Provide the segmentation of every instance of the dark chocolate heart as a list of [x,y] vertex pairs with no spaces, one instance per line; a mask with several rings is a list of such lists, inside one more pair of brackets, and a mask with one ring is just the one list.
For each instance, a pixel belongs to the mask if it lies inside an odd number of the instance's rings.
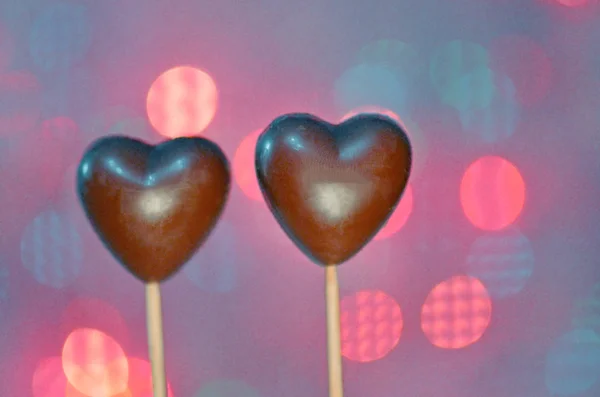
[[95,230],[105,245],[121,264],[139,279],[146,282],[163,281],[177,271],[197,250],[205,240],[215,225],[224,207],[230,187],[229,165],[221,149],[215,144],[203,138],[177,138],[152,147],[136,139],[112,136],[98,140],[88,149],[79,166],[78,173],[78,193],[84,209]]
[[305,114],[292,114],[279,117],[271,123],[258,139],[256,150],[256,168],[258,180],[266,200],[282,228],[300,249],[314,262],[321,265],[338,265],[349,259],[363,248],[385,223],[397,205],[406,186],[411,166],[411,148],[406,134],[400,126],[387,117],[376,115],[359,115],[337,125],[330,124],[314,116]]

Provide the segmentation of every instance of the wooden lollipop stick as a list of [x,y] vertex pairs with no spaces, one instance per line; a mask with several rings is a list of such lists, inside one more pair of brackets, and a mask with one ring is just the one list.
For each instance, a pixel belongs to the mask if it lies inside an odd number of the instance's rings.
[[325,266],[326,278],[325,286],[326,300],[327,332],[328,379],[329,377],[329,397],[343,397],[342,370],[341,347],[340,324],[340,312],[339,289],[337,273],[337,267],[333,265]]
[[164,357],[163,329],[162,316],[160,286],[158,282],[150,282],[146,284],[146,305],[147,325],[149,353],[152,371],[153,397],[167,397],[167,390]]

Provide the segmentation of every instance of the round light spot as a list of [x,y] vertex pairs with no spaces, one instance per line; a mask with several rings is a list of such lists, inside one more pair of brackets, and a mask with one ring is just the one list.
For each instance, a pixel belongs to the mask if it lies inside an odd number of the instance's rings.
[[598,379],[600,363],[600,337],[593,331],[586,329],[578,329],[570,332],[557,339],[547,354],[545,368],[545,383],[547,388],[551,393],[562,396],[578,395],[592,388]]
[[408,184],[398,205],[384,227],[378,232],[374,238],[374,240],[380,240],[388,238],[398,232],[406,223],[413,209],[413,194],[411,186]]
[[191,259],[183,268],[182,272],[193,284],[204,291],[216,293],[227,293],[233,290],[237,285],[236,265],[239,259],[236,251],[232,248],[238,246],[234,227],[226,221],[222,220],[217,225],[215,229],[203,246]]
[[213,119],[217,108],[217,88],[212,78],[205,72],[199,69],[187,66],[180,66],[168,70],[158,77],[151,86],[148,93],[146,105],[148,117],[151,124],[160,134],[168,138],[199,135],[210,123]]
[[204,385],[193,397],[261,397],[261,394],[256,390],[242,381],[238,380],[214,380]]
[[361,362],[371,362],[382,358],[395,348],[399,341],[403,327],[402,313],[399,305],[392,297],[381,291],[375,290],[364,290],[342,299],[340,304],[341,322],[342,355],[349,360]]
[[78,232],[69,217],[54,210],[50,210],[42,213],[35,217],[31,223],[26,227],[21,240],[21,260],[23,265],[40,284],[59,289],[63,288],[76,280],[82,271],[83,252],[82,248],[83,242]]
[[83,4],[53,4],[44,9],[34,21],[29,42],[29,48],[32,59],[41,68],[46,71],[51,71],[62,68],[67,68],[84,57],[90,43],[90,23],[87,17],[87,10]]
[[258,138],[262,132],[262,130],[257,130],[244,138],[236,150],[233,160],[233,171],[235,180],[237,185],[241,189],[245,196],[252,200],[262,202],[264,199],[257,179],[254,162],[255,160],[255,149]]
[[98,330],[87,328],[80,328],[72,332],[65,341],[62,352],[62,366],[67,379],[71,385],[80,392],[89,396],[101,394],[110,396],[127,391],[128,386],[128,374],[129,370],[128,361],[122,348],[113,338]]
[[466,261],[467,274],[480,280],[485,284],[491,297],[499,299],[519,293],[525,286],[533,272],[535,260],[533,249],[529,240],[518,230],[514,228],[508,228],[503,231],[478,237],[472,245]]
[[461,275],[451,278],[438,284],[431,290],[422,307],[421,316],[421,326],[425,335],[434,346],[447,349],[459,349],[470,345],[481,339],[491,320],[492,306],[488,292],[482,282],[472,277]]
[[514,223],[521,213],[525,203],[525,183],[518,169],[510,162],[500,157],[494,156],[486,156],[478,159],[469,166],[462,178],[460,189],[460,199],[464,213],[469,221],[475,226],[481,229],[491,231],[500,230]]

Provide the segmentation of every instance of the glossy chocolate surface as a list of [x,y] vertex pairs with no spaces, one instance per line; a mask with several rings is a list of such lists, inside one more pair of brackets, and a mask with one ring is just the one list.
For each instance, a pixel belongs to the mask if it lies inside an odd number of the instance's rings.
[[271,123],[258,139],[255,162],[258,180],[268,205],[284,231],[311,260],[320,265],[338,265],[348,260],[370,241],[384,224],[397,205],[406,186],[411,168],[411,149],[409,141],[402,127],[387,117],[376,115],[358,115],[336,126],[309,114],[290,114],[279,117]]
[[196,251],[206,239],[218,220],[227,199],[230,186],[230,175],[228,163],[220,148],[212,142],[202,138],[180,138],[168,141],[156,146],[151,146],[134,139],[113,136],[98,140],[88,149],[79,166],[77,183],[79,196],[88,218],[102,241],[120,263],[139,279],[146,282],[164,280],[176,272]]

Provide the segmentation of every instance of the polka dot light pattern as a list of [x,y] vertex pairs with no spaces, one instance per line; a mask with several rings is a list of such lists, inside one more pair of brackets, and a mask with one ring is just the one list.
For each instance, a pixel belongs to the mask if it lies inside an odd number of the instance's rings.
[[382,291],[372,290],[364,290],[342,299],[340,306],[341,310],[342,355],[348,359],[360,362],[368,362],[380,359],[387,355],[398,343],[402,332],[403,324],[402,313],[400,307],[392,297]]
[[439,284],[432,289],[422,307],[421,318],[421,326],[424,333],[431,343],[438,347],[448,349],[456,349],[463,348],[479,340],[489,325],[491,318],[492,309],[490,297],[484,285],[477,279],[467,276],[455,276]]

